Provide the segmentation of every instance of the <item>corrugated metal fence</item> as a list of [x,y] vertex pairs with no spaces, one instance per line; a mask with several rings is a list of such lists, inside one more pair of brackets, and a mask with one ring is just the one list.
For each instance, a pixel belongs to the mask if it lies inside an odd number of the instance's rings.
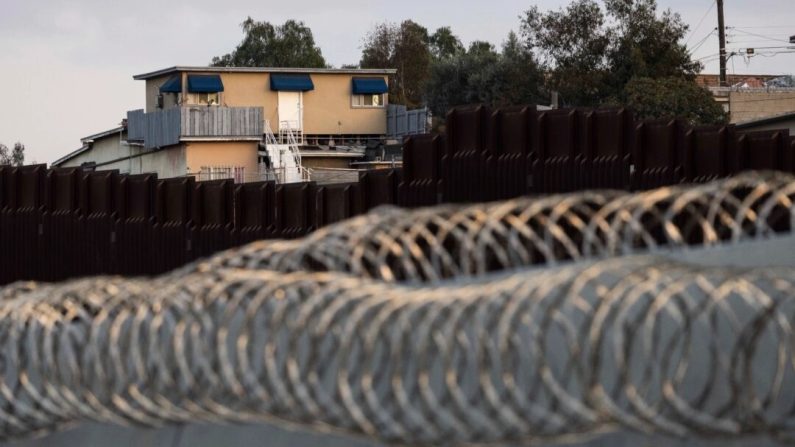
[[529,194],[561,192],[593,188],[644,189],[684,182],[703,182],[751,169],[773,169],[794,172],[795,142],[786,131],[741,133],[730,127],[691,128],[678,121],[635,122],[627,110],[573,110],[537,111],[531,106],[493,110],[480,106],[455,108],[448,115],[445,135],[415,135],[404,140],[404,168],[361,172],[358,182],[328,185],[311,183],[279,184],[268,182],[236,184],[233,179],[199,182],[192,178],[159,179],[154,175],[121,175],[115,171],[84,172],[76,168],[46,170],[46,166],[0,167],[0,284],[25,279],[54,281],[78,276],[102,274],[144,275],[165,272],[190,261],[230,247],[260,239],[300,237],[322,226],[363,213],[377,205],[394,204],[411,207],[448,202],[471,202],[503,199]]

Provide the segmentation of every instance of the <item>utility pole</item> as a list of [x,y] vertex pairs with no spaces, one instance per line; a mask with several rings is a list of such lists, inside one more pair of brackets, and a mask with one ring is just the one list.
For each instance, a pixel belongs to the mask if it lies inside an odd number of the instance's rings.
[[724,87],[728,86],[726,74],[727,61],[724,15],[723,0],[716,0],[717,4],[718,20],[719,49],[720,51],[720,86]]

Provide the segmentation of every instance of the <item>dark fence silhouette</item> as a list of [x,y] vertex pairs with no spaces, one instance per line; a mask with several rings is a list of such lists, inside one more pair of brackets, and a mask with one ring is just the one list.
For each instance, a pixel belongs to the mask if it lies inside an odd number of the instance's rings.
[[514,107],[491,110],[481,105],[456,108],[447,114],[445,135],[410,136],[404,143],[404,173],[400,188],[400,204],[405,206],[430,205],[445,202],[466,202],[503,199],[529,194],[556,193],[598,188],[641,190],[687,182],[704,182],[750,170],[775,170],[792,172],[795,167],[795,141],[786,130],[754,132],[740,132],[732,126],[692,127],[678,120],[635,121],[630,111],[623,109],[571,109],[539,111],[533,106]]
[[115,171],[84,172],[78,168],[47,169],[44,165],[0,168],[0,285],[19,280],[57,281],[80,276],[103,274],[150,275],[165,272],[212,253],[256,240],[300,237],[318,228],[388,204],[413,207],[444,203],[488,201],[536,194],[566,192],[592,188],[645,189],[686,182],[704,182],[752,169],[792,171],[795,166],[795,141],[786,130],[742,133],[730,126],[692,128],[677,120],[636,122],[629,111],[623,109],[601,110],[568,109],[539,112],[533,105],[492,110],[483,106],[456,107],[448,114],[445,134],[412,136],[405,139],[403,168],[363,171],[357,183],[320,185],[314,183],[278,184],[267,182],[236,184],[231,180],[196,182],[192,177],[159,179],[154,174],[122,175]]

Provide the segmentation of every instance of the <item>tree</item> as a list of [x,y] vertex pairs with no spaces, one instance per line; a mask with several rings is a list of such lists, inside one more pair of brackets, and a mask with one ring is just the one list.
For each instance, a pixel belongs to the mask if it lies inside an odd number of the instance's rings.
[[423,103],[425,84],[428,78],[431,60],[431,55],[429,47],[430,40],[426,28],[410,20],[406,20],[399,25],[386,23],[379,24],[365,37],[360,67],[365,68],[393,68],[398,69],[396,75],[392,77],[390,85],[390,102],[405,104],[409,106],[415,106]]
[[634,111],[637,118],[646,119],[678,118],[683,119],[692,125],[726,124],[727,115],[723,109],[714,99],[709,91],[701,87],[694,82],[680,77],[671,77],[654,79],[646,77],[638,77],[631,80],[627,85],[624,94],[626,98],[623,103]]
[[465,52],[465,48],[458,37],[454,35],[450,27],[445,26],[437,29],[429,38],[431,56],[432,55],[435,60],[443,60],[458,56]]
[[311,29],[304,25],[302,21],[289,20],[280,26],[275,26],[266,21],[258,22],[249,17],[241,24],[245,35],[243,39],[233,52],[212,59],[211,66],[266,67],[282,67],[323,68],[327,66],[324,58],[320,49],[315,43]]
[[605,27],[605,18],[598,4],[593,0],[576,0],[565,9],[543,13],[535,6],[526,11],[521,24],[521,30],[527,49],[534,51],[538,59],[548,73],[547,85],[550,89],[559,91],[565,103],[582,106],[595,105],[609,95],[605,90],[606,81],[609,74],[607,54],[611,41],[611,30]]
[[501,56],[497,68],[495,83],[495,94],[491,101],[492,105],[507,105],[539,103],[547,99],[548,95],[545,91],[543,75],[532,53],[523,46],[515,32],[511,31],[503,44]]
[[636,77],[659,78],[675,77],[692,80],[701,69],[701,64],[692,60],[686,47],[678,43],[685,37],[688,28],[679,15],[667,9],[658,18],[656,0],[606,0],[607,13],[617,22],[613,32],[614,40],[608,55],[612,91],[620,91],[628,81]]
[[669,77],[692,79],[701,67],[699,63],[692,61],[684,45],[679,44],[688,29],[679,15],[667,10],[658,15],[656,0],[604,0],[604,9],[594,0],[575,0],[563,10],[542,12],[536,6],[527,11],[522,19],[522,33],[526,47],[536,53],[549,74],[548,85],[561,93],[562,100],[569,105],[594,106],[624,98],[624,88],[635,76],[656,79]]
[[473,103],[483,103],[496,106],[504,106],[516,104],[537,103],[543,95],[541,91],[542,77],[532,54],[521,45],[515,33],[510,33],[503,45],[502,52],[497,52],[491,43],[480,41],[473,42],[467,50],[454,56],[437,60],[433,63],[426,91],[427,103],[432,112],[437,116],[443,116],[449,108],[458,105]]
[[18,141],[10,152],[9,149],[6,145],[0,143],[0,165],[20,166],[24,166],[24,157],[25,145]]
[[21,142],[17,142],[14,146],[11,156],[11,164],[15,166],[23,166],[24,164],[25,154],[24,156],[25,146]]
[[9,151],[8,147],[1,143],[0,144],[0,165],[11,165],[12,163],[12,159],[9,153]]

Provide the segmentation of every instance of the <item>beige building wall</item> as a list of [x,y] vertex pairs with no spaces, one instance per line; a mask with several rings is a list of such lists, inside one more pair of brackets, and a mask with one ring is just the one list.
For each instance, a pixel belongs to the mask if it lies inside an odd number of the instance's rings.
[[795,112],[795,91],[731,91],[729,97],[730,99],[731,123],[736,123],[768,117],[790,112]]
[[[351,134],[382,135],[386,133],[386,107],[354,108],[352,104],[352,74],[316,73],[310,75],[315,86],[314,90],[303,93],[303,134],[318,134],[322,135]],[[263,107],[264,119],[271,123],[271,130],[277,133],[279,120],[278,111],[278,92],[270,90],[270,75],[266,73],[219,73],[225,88],[221,96],[221,104],[230,107]],[[170,74],[146,80],[146,112],[155,111],[160,86],[174,75]],[[164,94],[165,108],[176,106],[173,94]],[[212,72],[191,74],[213,74]],[[387,81],[387,76],[381,76]]]
[[258,174],[258,142],[241,142],[216,141],[212,142],[184,142],[187,172],[194,173],[200,172],[203,167],[245,167],[245,181],[252,181]]
[[352,103],[352,75],[329,74],[327,75],[312,75],[315,89],[305,93],[303,98],[304,114],[304,134],[374,134],[381,135],[386,134],[386,106],[375,108],[353,108]]
[[233,107],[262,107],[264,119],[272,123],[272,129],[274,132],[278,131],[277,103],[278,99],[277,92],[271,90],[269,74],[265,73],[222,73],[220,74],[224,87],[224,91],[221,97],[221,101],[224,106]]

